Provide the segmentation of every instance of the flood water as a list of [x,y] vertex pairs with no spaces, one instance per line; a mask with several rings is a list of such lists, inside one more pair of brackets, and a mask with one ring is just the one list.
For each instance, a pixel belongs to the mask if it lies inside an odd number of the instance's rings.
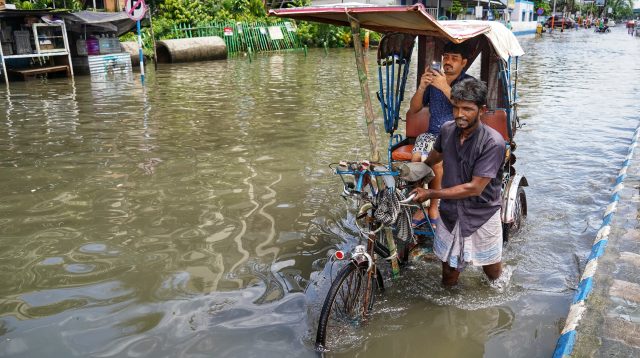
[[[163,66],[148,75],[144,88],[137,75],[92,81],[90,77],[14,83],[0,93],[0,357],[312,357],[315,328],[322,292],[329,284],[323,278],[327,255],[337,248],[350,247],[357,240],[350,207],[339,195],[342,187],[327,165],[342,159],[366,159],[368,147],[352,50],[341,50],[281,53],[216,62]],[[526,54],[520,61],[520,116],[525,125],[517,134],[517,170],[527,175],[529,214],[524,230],[509,243],[504,260],[511,277],[503,289],[490,288],[477,269],[463,272],[460,287],[451,291],[441,288],[438,263],[415,263],[397,280],[389,281],[369,322],[341,340],[326,356],[363,357],[546,357],[551,356],[616,176],[640,117],[640,39],[628,36],[620,26],[607,35],[585,30],[548,35],[541,39],[521,39]],[[409,80],[407,98],[411,96],[416,84]]]

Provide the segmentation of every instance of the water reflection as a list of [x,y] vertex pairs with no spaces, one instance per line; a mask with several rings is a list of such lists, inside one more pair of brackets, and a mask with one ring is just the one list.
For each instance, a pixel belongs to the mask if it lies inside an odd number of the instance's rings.
[[[239,356],[316,356],[310,349],[326,279],[326,259],[331,250],[354,244],[353,208],[339,198],[339,183],[326,166],[341,159],[361,159],[368,150],[352,51],[311,50],[308,55],[288,53],[256,57],[252,63],[244,59],[164,67],[148,74],[145,88],[134,78],[60,80],[11,84],[11,92],[2,92],[5,117],[0,128],[0,178],[3,184],[0,202],[0,337],[1,356]],[[379,301],[379,312],[348,342],[330,355],[411,356],[425,353],[424,342],[435,355],[548,356],[558,335],[584,256],[591,244],[611,184],[636,125],[638,81],[638,47],[629,47],[629,38],[615,31],[606,39],[582,32],[571,32],[523,42],[527,55],[522,60],[520,113],[526,125],[518,134],[518,170],[526,174],[532,186],[527,192],[531,212],[522,235],[514,238],[504,258],[515,274],[504,291],[491,290],[478,271],[465,273],[460,291],[448,292],[439,287],[439,266],[432,261],[411,267],[400,280],[388,282],[388,291]],[[587,77],[583,69],[589,65],[601,69]],[[614,53],[619,69],[604,63]]]
[[[479,357],[486,356],[485,346],[489,340],[511,329],[516,314],[508,307],[490,307],[472,311],[460,309],[453,307],[439,307],[435,309],[429,309],[420,313],[428,316],[429,320],[420,321],[419,323],[413,322],[407,317],[395,320],[396,324],[377,327],[374,332],[379,335],[378,339],[367,340],[364,350],[368,352],[375,352],[380,356],[400,356],[404,357],[415,356],[420,346],[423,352],[428,352],[427,356],[442,357]],[[335,356],[363,356],[367,353],[353,355],[346,352]],[[417,328],[407,330],[406,326]],[[415,311],[410,314],[418,314]],[[419,310],[416,306],[414,310]]]

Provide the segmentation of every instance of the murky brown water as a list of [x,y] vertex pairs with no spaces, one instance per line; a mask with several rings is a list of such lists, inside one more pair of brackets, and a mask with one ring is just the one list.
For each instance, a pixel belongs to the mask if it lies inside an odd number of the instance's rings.
[[[216,62],[166,66],[149,75],[144,89],[137,76],[93,81],[88,77],[11,84],[10,94],[0,89],[0,182],[0,355],[14,357],[108,357],[137,356],[158,357],[315,356],[310,343],[324,281],[321,272],[328,251],[351,243],[356,232],[340,193],[339,179],[332,175],[326,164],[342,159],[366,158],[368,150],[352,51],[332,50],[327,58],[321,50],[312,50],[307,58],[301,53],[284,53]],[[588,31],[559,33],[541,40],[524,39],[520,91],[522,120],[528,124],[518,134],[518,166],[532,185],[527,191],[530,215],[524,232],[513,240],[504,258],[513,277],[501,293],[485,284],[479,271],[464,272],[461,288],[447,292],[440,287],[437,264],[416,264],[398,281],[391,282],[371,321],[328,356],[549,357],[563,323],[578,276],[608,199],[608,190],[619,168],[640,112],[640,43],[620,28],[602,36]]]

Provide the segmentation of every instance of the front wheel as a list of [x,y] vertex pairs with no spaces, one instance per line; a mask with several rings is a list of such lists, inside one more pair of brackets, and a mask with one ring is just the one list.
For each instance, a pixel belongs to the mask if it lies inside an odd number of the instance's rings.
[[366,317],[373,306],[375,293],[378,287],[378,280],[381,279],[380,274],[376,269],[376,275],[368,272],[366,263],[357,265],[353,260],[341,269],[333,282],[325,300],[319,319],[316,340],[316,350],[322,351],[326,350],[326,341],[333,342],[340,337],[345,335],[348,331],[358,326]]
[[520,230],[527,215],[527,203],[525,191],[523,186],[519,186],[517,191],[514,210],[514,218],[513,222],[509,223],[503,223],[503,242],[507,242],[509,238],[516,234]]

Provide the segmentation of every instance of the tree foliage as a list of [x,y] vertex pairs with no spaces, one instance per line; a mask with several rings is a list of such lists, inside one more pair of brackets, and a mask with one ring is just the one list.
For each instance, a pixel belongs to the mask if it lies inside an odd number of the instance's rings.
[[18,0],[8,0],[7,3],[14,4],[18,10],[27,10],[48,9],[53,8],[55,3],[55,8],[60,9],[64,8],[75,11],[82,10],[83,6],[80,0],[69,0],[65,1],[61,0],[38,0],[32,1],[26,0],[22,1]]
[[544,12],[543,11],[543,15],[548,16],[550,16],[552,11],[551,6],[547,1],[543,0],[535,0],[534,3],[534,11],[537,11],[537,9],[542,8]]
[[[156,39],[169,39],[175,36],[174,29],[176,25],[187,24],[195,26],[216,21],[229,21],[273,23],[282,20],[268,16],[262,0],[156,0],[155,2],[147,1],[150,6],[153,20],[153,31]],[[297,23],[298,35],[302,43],[310,47],[343,47],[352,44],[352,36],[349,28],[301,21]],[[63,7],[63,0],[8,0],[9,3],[13,2],[18,9],[26,10],[52,8],[54,1],[57,9]],[[85,7],[81,0],[66,0],[67,7],[72,10],[81,10]],[[298,7],[311,5],[311,0],[295,0],[289,5]],[[143,42],[151,44],[150,30],[143,29]],[[131,33],[122,37],[122,41],[135,40],[135,35]],[[371,32],[371,42],[379,41],[379,35]],[[461,0],[455,0],[459,5]],[[91,3],[84,0],[85,4]],[[364,38],[364,30],[361,37]]]
[[612,12],[611,16],[615,18],[624,18],[633,16],[634,0],[608,0],[607,7],[612,7]]
[[450,8],[449,9],[449,10],[452,14],[459,15],[465,12],[466,10],[461,4],[460,0],[453,0]]

